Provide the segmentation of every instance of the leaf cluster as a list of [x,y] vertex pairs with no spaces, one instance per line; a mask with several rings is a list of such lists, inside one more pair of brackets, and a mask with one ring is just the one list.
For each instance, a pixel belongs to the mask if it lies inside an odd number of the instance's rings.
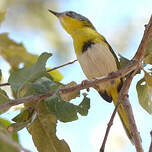
[[[0,36],[0,55],[11,65],[10,76],[8,82],[10,85],[14,98],[20,98],[32,95],[52,93],[53,95],[46,99],[37,101],[33,99],[33,101],[29,103],[24,104],[24,108],[21,111],[19,115],[12,119],[15,122],[7,126],[9,132],[18,131],[26,127],[32,136],[34,143],[37,148],[39,152],[60,152],[64,151],[66,152],[70,152],[70,148],[64,140],[59,140],[56,134],[57,121],[68,122],[74,121],[78,119],[78,113],[83,116],[86,116],[90,107],[90,99],[85,96],[80,104],[76,105],[69,101],[79,96],[80,96],[80,92],[75,92],[68,94],[64,95],[59,93],[59,89],[62,87],[66,87],[76,85],[76,83],[72,82],[66,85],[60,82],[63,77],[57,70],[47,73],[46,62],[53,55],[50,53],[44,53],[39,56],[27,52],[23,44],[19,44],[9,38],[8,33],[2,33]],[[0,88],[0,104],[8,103],[10,100],[5,91]],[[5,13],[2,12],[0,15],[0,19],[4,19]],[[18,68],[21,63],[23,64],[23,68]],[[0,70],[0,79],[2,78],[2,74]],[[1,111],[2,114],[9,109],[5,109],[5,111]]]

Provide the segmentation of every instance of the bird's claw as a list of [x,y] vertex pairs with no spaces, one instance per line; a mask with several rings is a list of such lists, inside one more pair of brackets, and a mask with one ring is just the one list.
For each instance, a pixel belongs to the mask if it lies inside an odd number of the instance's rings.
[[[81,84],[83,88],[88,82],[88,80],[83,80]],[[90,88],[86,88],[87,92],[91,91],[90,90]]]

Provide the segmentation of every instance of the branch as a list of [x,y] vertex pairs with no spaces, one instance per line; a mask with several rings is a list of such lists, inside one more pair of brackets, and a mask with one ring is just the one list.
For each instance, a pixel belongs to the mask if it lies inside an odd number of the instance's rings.
[[45,94],[37,94],[30,96],[25,97],[13,100],[8,101],[8,103],[4,104],[3,103],[0,107],[0,111],[5,110],[3,109],[7,109],[13,106],[24,103],[35,101],[40,101],[49,97],[53,95],[53,93],[47,93]]
[[5,135],[6,134],[0,133],[0,139],[4,141],[12,146],[20,151],[26,152],[30,152],[30,151],[24,148],[19,144],[14,141],[10,138]]
[[145,52],[148,44],[152,38],[152,17],[151,15],[149,22],[146,26],[143,37],[136,53],[133,59],[134,60],[136,60],[138,62],[142,62],[142,61],[144,57]]
[[95,85],[100,83],[100,84],[104,83],[108,81],[111,81],[115,79],[124,77],[130,73],[131,72],[138,68],[139,65],[138,64],[136,61],[132,61],[131,63],[124,68],[115,72],[110,73],[108,76],[104,76],[100,78],[95,78],[95,80],[86,80],[85,83],[81,83],[81,84],[66,88],[62,88],[60,89],[60,93],[66,94],[67,93],[75,91],[79,91],[83,89],[87,89],[91,87],[94,87]]
[[135,145],[136,149],[137,152],[143,152],[142,144],[141,143],[141,139],[138,131],[137,128],[134,117],[131,105],[130,104],[128,93],[129,88],[132,80],[134,76],[138,70],[137,68],[134,72],[129,75],[128,76],[123,86],[123,87],[120,92],[119,96],[118,101],[120,100],[124,108],[129,124],[130,129],[133,137],[133,141]]
[[[105,81],[110,81],[114,79],[123,77],[130,73],[131,72],[135,69],[136,69],[138,64],[136,63],[138,62],[134,61],[131,63],[123,69],[116,72],[111,73],[109,76],[107,76],[93,80],[87,81],[84,83],[79,84],[72,87],[63,88],[59,89],[59,91],[61,94],[65,94],[70,92],[79,91],[83,89],[88,89],[89,87],[93,87],[95,84],[100,83],[105,83]],[[5,110],[3,109],[7,109],[15,105],[22,104],[20,103],[25,103],[33,101],[38,101],[48,98],[48,97],[54,95],[51,93],[48,93],[44,94],[38,94],[34,95],[21,98],[13,100],[8,101],[8,103],[0,105],[0,111]]]
[[9,83],[2,83],[1,85],[0,83],[0,87],[9,85]]
[[150,133],[151,139],[151,143],[149,148],[149,152],[152,152],[152,130]]

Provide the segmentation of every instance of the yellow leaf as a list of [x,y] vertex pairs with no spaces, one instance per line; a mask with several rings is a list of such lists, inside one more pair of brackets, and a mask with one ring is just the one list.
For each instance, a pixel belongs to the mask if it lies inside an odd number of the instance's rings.
[[[57,70],[54,70],[50,72],[49,73],[52,77],[54,81],[59,82],[63,79],[63,75]],[[46,68],[46,70],[52,69],[50,68]]]

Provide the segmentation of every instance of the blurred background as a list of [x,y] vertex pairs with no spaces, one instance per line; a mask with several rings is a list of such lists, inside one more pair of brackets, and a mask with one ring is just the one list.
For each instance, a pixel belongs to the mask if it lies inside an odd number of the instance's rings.
[[[111,45],[115,52],[119,53],[129,59],[133,57],[140,43],[144,30],[144,26],[148,21],[152,13],[152,0],[130,0],[126,1],[118,0],[113,1],[111,0],[0,0],[0,9],[5,9],[6,7],[8,11],[7,14],[6,19],[3,23],[0,29],[0,33],[4,32],[8,32],[10,37],[16,41],[23,43],[28,52],[39,55],[43,52],[49,52],[53,53],[53,57],[48,61],[47,65],[53,67],[75,59],[75,56],[71,37],[64,31],[56,18],[46,10],[50,9],[61,12],[67,10],[71,10],[84,15],[93,23],[99,33],[103,34]],[[102,142],[107,125],[114,107],[113,105],[103,101],[95,90],[91,89],[88,96],[91,98],[91,107],[87,117],[83,117],[79,116],[79,120],[68,123],[64,123],[58,122],[57,131],[57,136],[61,139],[65,139],[69,145],[72,152],[98,152]],[[133,110],[136,122],[142,138],[142,143],[145,151],[148,151],[150,143],[150,132],[152,129],[151,116],[141,108],[138,102],[136,91],[136,83],[143,75],[137,75],[134,80],[131,86],[129,95]],[[110,132],[106,146],[106,152],[134,152],[135,150],[134,146],[129,142],[118,117],[117,116]],[[78,63],[74,63],[59,70],[65,78],[61,81],[64,83],[75,81],[79,83],[86,78],[83,73]],[[33,152],[37,152],[37,151],[32,141],[32,138],[25,129],[19,131],[20,142],[23,146],[29,149]],[[10,66],[1,56],[0,58],[0,69],[2,69],[3,77],[3,81],[7,82]],[[11,118],[18,112],[14,112],[3,115],[4,118]],[[78,102],[78,99],[72,102]]]

